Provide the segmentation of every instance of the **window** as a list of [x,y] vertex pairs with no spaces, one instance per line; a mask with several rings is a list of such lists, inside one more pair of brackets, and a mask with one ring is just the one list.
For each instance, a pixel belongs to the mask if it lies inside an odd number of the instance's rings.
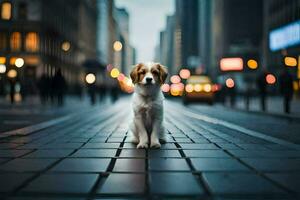
[[4,33],[0,33],[0,52],[2,50],[6,50],[7,45],[6,34]]
[[19,32],[13,32],[10,39],[10,47],[12,51],[19,51],[21,48],[21,33]]
[[12,8],[11,3],[7,2],[3,2],[5,3],[2,3],[1,8],[1,18],[4,20],[10,20],[11,18],[11,14]]
[[28,34],[27,32],[25,43],[25,47],[26,51],[35,52],[38,50],[39,44],[39,40],[38,36],[36,32],[29,32]]

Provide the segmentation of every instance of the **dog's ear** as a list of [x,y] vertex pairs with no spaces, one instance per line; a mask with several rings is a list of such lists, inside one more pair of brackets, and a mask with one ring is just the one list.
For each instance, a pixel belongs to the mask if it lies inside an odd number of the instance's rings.
[[159,72],[159,79],[161,84],[163,84],[165,82],[168,75],[167,67],[164,66],[160,64],[157,64]]
[[132,83],[134,84],[138,83],[138,70],[141,68],[142,64],[143,63],[138,63],[140,64],[135,65],[130,74],[131,80],[132,78]]

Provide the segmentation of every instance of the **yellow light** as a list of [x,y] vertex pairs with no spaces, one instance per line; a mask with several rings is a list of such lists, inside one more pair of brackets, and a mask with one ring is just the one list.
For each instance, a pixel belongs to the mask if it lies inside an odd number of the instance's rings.
[[96,79],[96,76],[92,73],[90,73],[86,75],[85,79],[88,84],[92,84],[95,83]]
[[7,2],[3,3],[2,2],[1,17],[2,19],[7,20],[11,19],[11,7],[12,9],[11,3]]
[[110,73],[110,74],[112,78],[117,78],[118,77],[120,73],[118,69],[117,68],[113,68]]
[[15,65],[16,59],[18,58],[14,57],[11,57],[10,59],[10,63],[9,61],[10,65]]
[[0,64],[0,73],[5,73],[6,71],[6,65],[4,64]]
[[17,71],[13,69],[12,69],[8,71],[7,76],[10,78],[15,78],[17,75]]
[[248,59],[247,66],[251,69],[257,69],[258,68],[258,64],[256,60],[250,59],[249,61]]
[[24,59],[22,58],[17,58],[15,61],[15,66],[19,68],[21,68],[24,64]]
[[69,51],[71,46],[70,42],[64,41],[66,42],[63,42],[61,47],[63,51],[67,52],[68,51]]
[[190,76],[190,71],[187,69],[181,69],[179,73],[180,77],[183,79],[188,79]]
[[299,90],[299,86],[298,81],[294,81],[293,83],[293,87],[295,91],[298,91]]
[[6,62],[6,57],[0,57],[0,64],[5,64]]
[[212,88],[210,84],[205,84],[204,87],[204,91],[206,92],[210,92]]
[[121,51],[123,46],[121,42],[119,41],[115,41],[113,45],[114,50],[117,51]]
[[202,85],[200,84],[195,84],[194,89],[197,93],[198,92],[202,91]]
[[297,59],[293,57],[285,57],[284,61],[286,66],[293,67],[297,66]]
[[27,51],[34,52],[38,50],[39,44],[39,38],[37,33],[35,32],[30,32],[26,34],[25,44],[25,48]]
[[187,84],[185,87],[185,91],[189,93],[192,92],[193,92],[194,88],[192,84]]

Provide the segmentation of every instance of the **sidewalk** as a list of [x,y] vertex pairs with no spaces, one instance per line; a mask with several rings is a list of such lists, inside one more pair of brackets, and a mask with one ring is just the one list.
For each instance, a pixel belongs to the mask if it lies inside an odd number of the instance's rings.
[[166,115],[167,143],[162,145],[162,149],[136,149],[136,146],[130,143],[131,137],[128,132],[129,115],[130,111],[128,99],[123,99],[113,106],[107,108],[106,112],[100,112],[95,108],[93,112],[79,115],[33,134],[23,136],[0,139],[0,196],[7,199],[53,199],[86,199],[90,200],[103,199],[228,199],[288,199],[293,200],[299,198],[300,172],[300,157],[299,150],[238,132],[216,130],[216,125],[185,115],[181,107],[171,104],[167,104]]
[[[271,114],[284,117],[292,117],[299,118],[300,120],[300,99],[294,97],[292,101],[291,102],[291,113],[289,114],[284,113],[283,103],[283,99],[280,97],[268,97],[266,101],[266,110],[265,112],[261,110],[260,100],[258,97],[254,97],[250,99],[249,111],[251,111],[263,114]],[[241,110],[247,111],[246,106],[245,99],[241,97],[238,97],[235,108]],[[229,107],[228,103],[225,107]]]

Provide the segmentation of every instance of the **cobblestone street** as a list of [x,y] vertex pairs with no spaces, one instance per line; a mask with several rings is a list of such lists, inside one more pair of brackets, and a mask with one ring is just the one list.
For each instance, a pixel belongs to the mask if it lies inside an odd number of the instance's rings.
[[241,199],[257,199],[265,197],[272,199],[299,199],[300,159],[299,145],[279,139],[264,135],[242,127],[197,113],[177,103],[166,102],[166,116],[165,124],[168,131],[166,144],[162,145],[162,149],[137,149],[131,142],[128,133],[128,123],[130,119],[129,101],[121,99],[116,105],[105,110],[91,110],[71,115],[27,128],[2,134],[0,142],[0,187],[1,197],[9,199],[83,199],[149,199],[167,197],[201,199],[199,198],[216,199],[232,198]]

